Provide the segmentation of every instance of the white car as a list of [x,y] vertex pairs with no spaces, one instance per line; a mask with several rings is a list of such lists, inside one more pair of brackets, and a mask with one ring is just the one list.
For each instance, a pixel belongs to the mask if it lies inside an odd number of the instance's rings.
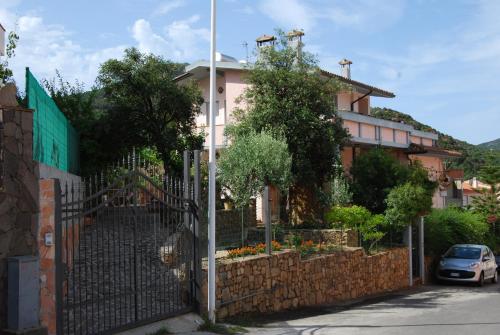
[[443,255],[437,270],[437,276],[438,280],[443,281],[470,282],[474,282],[481,286],[484,284],[485,280],[490,280],[494,283],[498,283],[498,276],[496,260],[491,250],[486,245],[464,244],[459,244],[453,246]]

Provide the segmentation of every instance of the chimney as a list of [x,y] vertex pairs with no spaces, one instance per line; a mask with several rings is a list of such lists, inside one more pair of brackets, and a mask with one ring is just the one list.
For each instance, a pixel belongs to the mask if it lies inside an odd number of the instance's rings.
[[472,188],[476,188],[478,187],[477,178],[475,177],[473,177],[472,182]]
[[341,75],[344,77],[348,79],[351,79],[351,75],[350,66],[352,63],[353,62],[345,58],[344,59],[339,62],[339,63],[341,66]]
[[289,47],[296,48],[297,52],[297,56],[299,60],[301,58],[303,45],[302,38],[305,34],[302,30],[294,29],[287,33],[288,43]]
[[265,49],[266,48],[273,48],[276,42],[276,37],[272,35],[266,35],[264,34],[256,39],[258,54],[258,58],[262,57],[261,56],[261,51]]
[[0,56],[4,56],[5,54],[5,30],[1,24],[0,22]]

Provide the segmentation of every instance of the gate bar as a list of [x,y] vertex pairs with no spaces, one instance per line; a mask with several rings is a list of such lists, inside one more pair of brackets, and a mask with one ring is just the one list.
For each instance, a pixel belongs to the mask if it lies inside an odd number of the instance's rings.
[[54,209],[55,231],[55,247],[56,269],[55,273],[56,279],[56,331],[57,335],[63,335],[63,273],[62,250],[62,226],[61,203],[61,188],[59,179],[53,179],[54,195]]

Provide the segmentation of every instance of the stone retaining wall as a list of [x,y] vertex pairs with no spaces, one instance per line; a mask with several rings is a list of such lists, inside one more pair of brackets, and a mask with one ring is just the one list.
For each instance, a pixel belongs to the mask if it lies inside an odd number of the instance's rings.
[[[216,291],[217,317],[223,319],[227,317],[249,312],[258,313],[276,312],[301,307],[331,304],[343,301],[402,289],[408,287],[408,253],[406,248],[398,248],[367,257],[362,249],[357,248],[318,256],[308,259],[301,259],[299,252],[289,250],[270,255],[261,255],[232,260],[222,260],[217,267],[217,287]],[[202,291],[206,298],[207,287],[205,282]],[[206,279],[206,268],[204,274]]]

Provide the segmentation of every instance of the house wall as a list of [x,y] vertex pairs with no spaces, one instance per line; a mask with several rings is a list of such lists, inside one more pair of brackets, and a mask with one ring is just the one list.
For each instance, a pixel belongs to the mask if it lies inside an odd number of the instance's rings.
[[[439,176],[444,170],[443,162],[442,158],[430,156],[420,155],[409,155],[409,159],[413,160],[417,160],[421,162],[423,167],[427,169],[432,180],[436,180]],[[445,208],[445,197],[441,196],[439,187],[433,195],[433,208]]]
[[[337,96],[337,109],[342,110],[351,111],[351,103],[357,99],[365,95],[357,92],[349,91],[347,92],[340,92]],[[353,105],[353,109],[352,111],[367,115],[369,114],[370,100],[369,96],[362,99]]]

